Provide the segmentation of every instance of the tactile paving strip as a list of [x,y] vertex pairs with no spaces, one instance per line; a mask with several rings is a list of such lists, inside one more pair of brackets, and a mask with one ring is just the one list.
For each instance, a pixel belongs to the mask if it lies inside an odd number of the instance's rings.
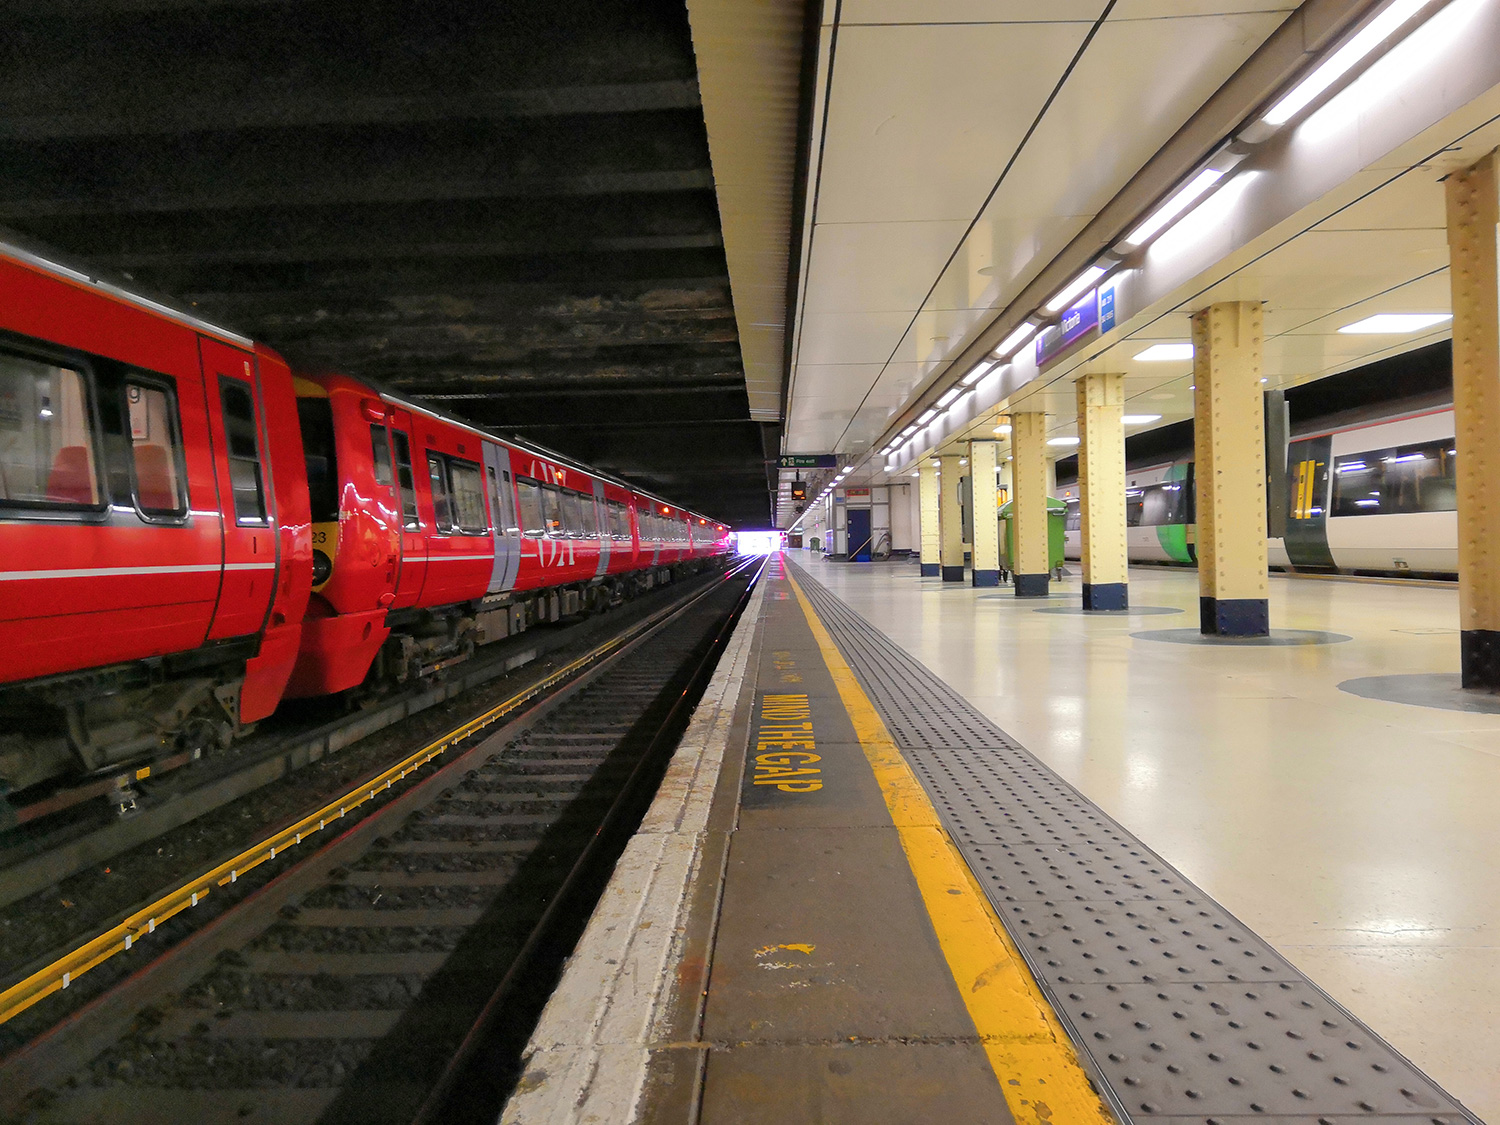
[[1351,1125],[1355,1122],[1400,1122],[1409,1125],[1480,1125],[1477,1119],[1215,902],[794,563],[802,586],[925,787],[972,869],[1075,1042],[1099,1087],[1123,1121],[1216,1125]]

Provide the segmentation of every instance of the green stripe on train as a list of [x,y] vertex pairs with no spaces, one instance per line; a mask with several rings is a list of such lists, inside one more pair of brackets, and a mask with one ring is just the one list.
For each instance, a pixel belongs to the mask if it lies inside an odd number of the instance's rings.
[[[1184,524],[1157,525],[1157,533],[1160,546],[1171,560],[1183,563],[1191,563],[1193,559],[1188,547],[1187,530],[1190,525]],[[1171,465],[1165,478],[1169,481],[1186,481],[1189,463],[1184,462]]]

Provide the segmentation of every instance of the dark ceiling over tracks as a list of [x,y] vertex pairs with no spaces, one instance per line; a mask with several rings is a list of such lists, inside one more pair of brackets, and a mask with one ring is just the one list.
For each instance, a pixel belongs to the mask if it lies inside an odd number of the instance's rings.
[[777,452],[779,428],[750,420],[688,21],[682,0],[429,0],[421,3],[234,0],[35,0],[9,9],[0,52],[0,223],[173,296],[278,349],[297,367],[344,370],[422,397],[474,421],[542,443],[739,526],[769,526],[766,460]]

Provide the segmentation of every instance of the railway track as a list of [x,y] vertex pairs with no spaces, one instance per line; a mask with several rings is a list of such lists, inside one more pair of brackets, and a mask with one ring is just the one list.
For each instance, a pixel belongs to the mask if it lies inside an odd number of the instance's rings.
[[[495,1119],[529,1029],[609,870],[646,805],[754,577],[743,565],[636,638],[549,687],[547,693],[483,738],[461,730],[440,749],[425,746],[367,784],[370,800],[439,752],[452,759],[272,877],[206,922],[0,1061],[0,1116],[9,1121],[394,1122]],[[150,936],[153,909],[182,925],[196,899],[193,885],[231,897],[243,872],[221,866],[143,906],[126,921]],[[260,845],[254,868],[312,828],[338,819],[328,804]],[[80,945],[43,967],[53,978],[91,955]],[[33,1021],[60,998],[53,988],[28,1015]]]

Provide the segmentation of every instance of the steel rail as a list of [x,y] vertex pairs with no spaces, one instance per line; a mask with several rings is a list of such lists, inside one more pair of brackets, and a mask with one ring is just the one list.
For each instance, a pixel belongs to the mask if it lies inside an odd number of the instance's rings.
[[[695,706],[757,583],[764,574],[765,559],[757,571],[684,680],[673,701],[588,843],[581,851],[451,1059],[413,1118],[413,1125],[435,1125],[439,1122],[460,1120],[469,1116],[452,1105],[454,1099],[474,1092],[461,1090],[463,1082],[472,1077],[485,1041],[524,974],[532,968],[544,942],[553,936],[590,872],[602,862],[613,863],[614,855],[604,854],[624,830],[626,838],[639,822],[639,815],[627,825],[623,823],[628,807],[640,796],[644,780],[660,765],[667,737],[686,726],[685,708]],[[493,1068],[481,1067],[487,1080],[495,1077]],[[740,572],[738,567],[725,577]]]
[[[235,883],[241,875],[291,849],[464,741],[566,681],[700,599],[707,590],[649,616],[391,766],[366,779],[312,813],[275,832],[205,872],[181,884],[0,993],[0,1025],[46,998],[71,986],[74,980],[116,955],[130,950],[138,940],[154,933],[157,926],[200,903],[213,889]],[[744,565],[728,570],[727,575],[738,573]]]

